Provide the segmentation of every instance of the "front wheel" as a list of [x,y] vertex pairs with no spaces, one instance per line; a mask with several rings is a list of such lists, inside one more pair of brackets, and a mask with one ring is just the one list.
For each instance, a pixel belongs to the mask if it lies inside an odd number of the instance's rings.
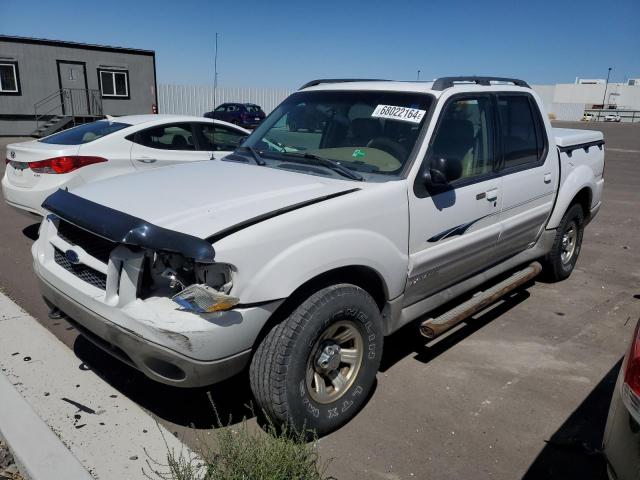
[[250,365],[250,378],[252,390],[259,408],[274,422],[288,425],[299,431],[306,429],[322,436],[344,425],[356,414],[367,398],[374,383],[382,352],[383,340],[381,315],[373,298],[361,288],[348,284],[340,284],[325,288],[312,295],[293,311],[290,316],[271,330],[258,347]]
[[544,259],[543,263],[544,273],[547,279],[551,281],[560,281],[568,278],[571,274],[574,268],[581,249],[584,229],[584,215],[581,205],[575,204],[567,210],[557,229],[553,246],[551,250]]

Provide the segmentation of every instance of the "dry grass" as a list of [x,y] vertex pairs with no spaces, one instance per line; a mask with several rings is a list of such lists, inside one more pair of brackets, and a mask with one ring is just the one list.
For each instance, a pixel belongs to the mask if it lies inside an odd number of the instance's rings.
[[[289,429],[278,428],[268,421],[263,431],[250,427],[245,417],[240,424],[233,426],[223,426],[216,414],[216,422],[217,428],[213,431],[216,447],[212,447],[202,439],[198,440],[199,448],[193,453],[168,451],[166,464],[150,460],[146,463],[153,473],[148,478],[159,480],[336,480],[324,475],[330,461],[321,461],[317,451],[317,439],[312,432],[296,432]],[[313,441],[306,441],[311,436]]]

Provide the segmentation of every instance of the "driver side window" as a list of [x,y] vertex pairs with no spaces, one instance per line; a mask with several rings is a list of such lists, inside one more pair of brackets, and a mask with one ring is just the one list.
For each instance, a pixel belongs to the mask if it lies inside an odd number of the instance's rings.
[[433,160],[444,158],[448,160],[459,160],[462,165],[462,175],[458,181],[480,176],[491,172],[494,166],[493,123],[491,102],[489,97],[479,96],[477,97],[466,97],[452,101],[446,106],[431,145],[429,158]]

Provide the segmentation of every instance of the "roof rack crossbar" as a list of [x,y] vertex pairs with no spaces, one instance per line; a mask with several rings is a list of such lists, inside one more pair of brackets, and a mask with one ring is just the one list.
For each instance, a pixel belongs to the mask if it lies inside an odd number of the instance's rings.
[[455,83],[473,83],[485,86],[490,86],[491,82],[512,83],[517,86],[530,88],[527,82],[519,79],[499,77],[469,76],[462,76],[458,77],[442,77],[435,80],[432,86],[432,90],[436,90],[440,91],[454,86]]
[[299,89],[300,90],[321,84],[336,83],[343,83],[365,81],[389,81],[382,79],[361,79],[345,78],[343,79],[318,79],[310,81],[301,86]]

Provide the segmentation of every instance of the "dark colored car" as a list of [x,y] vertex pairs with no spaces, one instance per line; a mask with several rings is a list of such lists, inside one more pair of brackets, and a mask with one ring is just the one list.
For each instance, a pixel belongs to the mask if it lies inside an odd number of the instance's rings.
[[254,128],[258,126],[260,122],[264,119],[266,115],[260,106],[249,103],[224,103],[215,108],[215,110],[204,114],[205,117],[224,121],[235,124],[244,128]]
[[322,132],[325,122],[325,117],[319,112],[313,109],[309,106],[302,105],[298,105],[289,112],[286,121],[289,131],[296,132],[299,130],[308,130],[309,132],[313,132],[317,131]]

